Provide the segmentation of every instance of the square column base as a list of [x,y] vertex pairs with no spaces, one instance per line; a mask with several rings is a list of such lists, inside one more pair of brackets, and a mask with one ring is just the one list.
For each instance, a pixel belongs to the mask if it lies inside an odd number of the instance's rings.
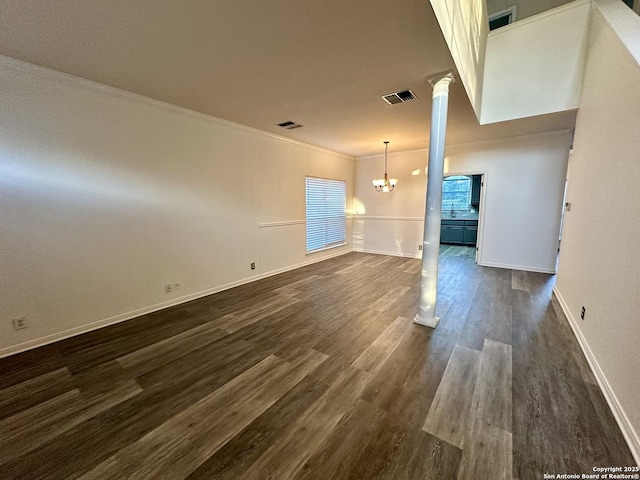
[[427,320],[421,319],[420,315],[418,314],[414,317],[413,322],[420,325],[432,328],[436,328],[440,322],[440,318],[438,317],[434,317],[433,319]]

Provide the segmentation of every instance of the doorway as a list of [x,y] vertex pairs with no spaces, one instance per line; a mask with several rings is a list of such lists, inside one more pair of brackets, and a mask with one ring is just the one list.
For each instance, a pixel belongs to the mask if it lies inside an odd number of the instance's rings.
[[484,173],[472,173],[468,174],[450,174],[445,176],[443,182],[440,241],[440,245],[449,245],[466,246],[476,249],[476,263],[478,263],[480,247],[479,229],[481,220],[484,177]]

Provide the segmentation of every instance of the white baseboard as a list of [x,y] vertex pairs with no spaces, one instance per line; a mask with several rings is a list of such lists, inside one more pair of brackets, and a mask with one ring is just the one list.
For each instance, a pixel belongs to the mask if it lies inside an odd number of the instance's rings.
[[407,258],[422,258],[421,254],[414,254],[403,252],[384,251],[368,249],[354,249],[354,251],[364,253],[383,255],[393,256]]
[[557,272],[555,268],[550,269],[548,268],[537,267],[517,265],[504,264],[489,262],[482,262],[478,265],[497,268],[498,268],[527,271],[532,272],[552,274],[556,274]]
[[612,388],[599,365],[595,356],[589,346],[566,302],[555,285],[553,291],[574,333],[585,356],[603,394],[616,420],[637,464],[640,465],[640,439],[619,402]]
[[340,250],[323,256],[309,259],[303,262],[250,277],[173,299],[93,322],[11,346],[0,349],[0,358],[6,357],[79,335],[122,322],[177,305],[262,279],[335,257],[349,253],[353,250]]

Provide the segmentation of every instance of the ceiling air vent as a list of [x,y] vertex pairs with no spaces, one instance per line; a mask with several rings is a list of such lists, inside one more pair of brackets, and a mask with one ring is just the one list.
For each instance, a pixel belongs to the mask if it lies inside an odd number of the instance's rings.
[[296,123],[292,121],[287,121],[285,122],[279,123],[278,126],[289,130],[299,128],[303,126],[303,125]]
[[384,95],[381,97],[385,102],[391,105],[405,102],[413,100],[417,98],[414,93],[410,90],[406,90]]

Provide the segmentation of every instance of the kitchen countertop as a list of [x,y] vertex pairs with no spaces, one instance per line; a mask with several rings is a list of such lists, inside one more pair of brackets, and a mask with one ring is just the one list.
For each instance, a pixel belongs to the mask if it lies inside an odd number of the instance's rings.
[[442,215],[441,220],[458,220],[462,221],[466,220],[470,221],[473,220],[477,221],[478,219],[478,214],[462,214],[460,215],[456,215],[456,217],[452,217],[449,215]]

